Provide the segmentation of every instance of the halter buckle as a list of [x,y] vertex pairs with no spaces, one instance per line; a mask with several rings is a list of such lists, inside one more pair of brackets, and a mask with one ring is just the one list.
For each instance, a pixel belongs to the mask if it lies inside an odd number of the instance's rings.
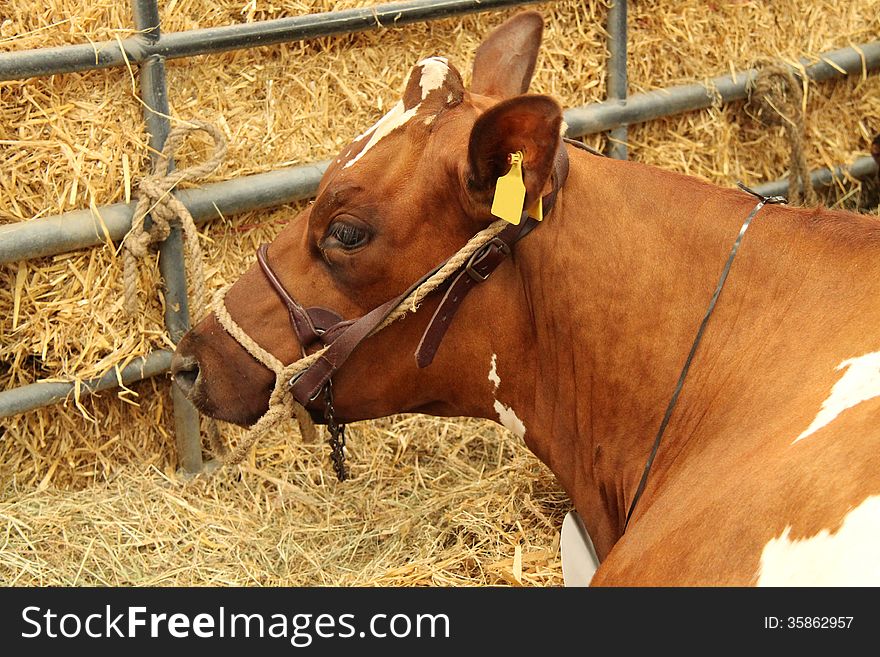
[[[308,368],[297,373],[289,379],[288,384],[288,388],[293,388],[297,382],[308,370]],[[322,386],[316,393],[307,400],[307,402],[312,402],[316,400],[326,386]]]
[[491,270],[484,275],[479,272],[475,269],[475,265],[486,255],[491,247],[495,247],[506,256],[509,256],[511,252],[510,246],[504,241],[496,236],[487,242],[471,255],[465,269],[466,273],[475,281],[479,283],[486,281],[491,273]]

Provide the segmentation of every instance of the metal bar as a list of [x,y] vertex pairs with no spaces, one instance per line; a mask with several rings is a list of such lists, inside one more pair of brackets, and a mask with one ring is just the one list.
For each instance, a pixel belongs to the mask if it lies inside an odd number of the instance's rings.
[[[74,382],[40,382],[0,392],[0,419],[64,401],[75,391],[76,386]],[[166,373],[169,369],[172,353],[166,350],[156,350],[145,357],[137,358],[119,371],[119,379],[115,370],[111,370],[101,377],[83,381],[80,385],[80,396],[87,395],[118,387],[120,378],[125,386],[141,380]]]
[[[72,211],[60,215],[41,217],[29,221],[0,225],[0,264],[53,255],[95,246],[108,240],[120,241],[130,229],[135,202],[114,204],[93,209]],[[319,180],[331,161],[327,160],[318,163],[247,176],[207,185],[200,188],[177,191],[176,195],[191,213],[197,224],[242,212],[279,206],[313,196]]]
[[480,13],[503,7],[535,3],[539,0],[413,0],[374,6],[291,17],[246,24],[200,29],[163,35],[158,40],[139,35],[124,40],[0,53],[0,81],[119,66],[132,62],[143,62],[156,55],[171,59],[326,36],[387,28],[470,13]]
[[[832,186],[838,182],[853,178],[860,180],[865,180],[877,176],[878,169],[877,164],[873,158],[869,156],[858,158],[849,168],[838,166],[833,169],[823,168],[815,170],[810,173],[811,184],[814,188],[819,189]],[[772,196],[777,195],[788,196],[788,178],[753,186],[754,191],[765,196]]]
[[[74,390],[74,383],[36,383],[0,393],[0,418],[10,416],[62,401]],[[836,181],[851,177],[862,180],[876,176],[878,172],[876,163],[872,157],[863,157],[858,159],[847,169],[843,167],[836,167],[832,170],[824,168],[811,172],[811,183],[817,188],[832,186]],[[167,372],[170,368],[171,352],[163,350],[153,352],[144,358],[138,358],[120,372],[124,385],[129,385],[133,382]],[[115,372],[110,372],[101,378],[88,381],[82,383],[82,392],[87,394],[98,391],[114,388],[118,385]],[[763,195],[784,195],[788,188],[787,178],[754,186],[754,190]]]
[[[82,210],[0,226],[0,264],[4,264],[53,255],[94,246],[105,241],[107,236],[114,241],[120,241],[129,229],[135,203],[118,203],[98,209],[98,216],[91,210]],[[197,224],[243,212],[280,206],[313,196],[323,172],[329,164],[328,160],[311,165],[277,170],[207,185],[202,188],[178,192],[177,196],[189,210]],[[847,170],[849,176],[861,180],[868,178],[876,172],[876,165],[872,157],[858,158]],[[843,175],[844,168],[836,167],[833,172],[827,168],[812,172],[814,187],[828,186]],[[785,194],[786,178],[754,188],[766,195]]]
[[[190,327],[182,229],[178,224],[173,224],[169,235],[160,245],[159,267],[164,281],[165,324],[172,342],[176,345]],[[152,159],[154,164],[166,140],[170,127],[164,57],[155,54],[150,56],[140,65],[140,83]],[[198,413],[176,384],[172,383],[171,388],[174,412],[175,434],[179,458],[183,469],[188,472],[201,471],[202,462],[199,418]],[[158,43],[160,39],[158,0],[134,0],[133,5],[135,24],[147,42]]]
[[[0,264],[61,253],[97,245],[108,238],[119,241],[129,229],[134,204],[119,203],[92,210],[82,210],[0,226]],[[276,206],[311,197],[330,161],[329,160],[206,185],[201,188],[176,192],[198,223],[239,212]],[[602,132],[627,124],[637,123],[706,107],[713,103],[711,90],[700,83],[628,96],[625,106],[615,100],[566,110],[567,136],[574,137]],[[864,56],[864,72],[872,72],[880,68],[880,41],[830,52],[822,56],[823,62],[808,68],[808,73],[816,82],[842,75],[829,62],[833,62],[851,74],[862,74],[861,52]],[[714,82],[726,103],[744,97],[746,79],[756,72],[750,72],[716,78]]]
[[[628,89],[627,70],[627,0],[613,0],[608,12],[609,56],[608,64],[607,93],[609,102],[617,102],[619,106],[625,106],[627,102]],[[609,133],[606,151],[607,155],[616,159],[628,159],[627,132],[626,124],[612,129]]]
[[[629,125],[743,99],[747,96],[747,84],[758,74],[755,68],[735,75],[717,77],[704,84],[683,85],[629,96],[626,104],[622,106],[616,101],[608,101],[568,110],[564,116],[569,128],[568,136],[578,136],[603,132],[622,125]],[[818,62],[810,64],[806,59],[801,60],[810,79],[819,82],[848,75],[858,75],[880,69],[880,40],[854,47],[840,49],[823,54]],[[799,73],[798,68],[792,68],[795,73]]]

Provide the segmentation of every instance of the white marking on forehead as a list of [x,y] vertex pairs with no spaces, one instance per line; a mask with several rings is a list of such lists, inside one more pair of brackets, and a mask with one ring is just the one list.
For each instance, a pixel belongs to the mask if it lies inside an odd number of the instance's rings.
[[[356,156],[347,162],[342,168],[349,168],[362,157],[382,139],[396,129],[404,125],[415,116],[422,103],[420,102],[408,110],[404,109],[403,101],[401,100],[381,119],[373,126],[354,140],[357,142],[371,134],[370,139]],[[417,66],[421,67],[421,76],[419,81],[422,101],[433,91],[443,86],[449,73],[448,61],[442,57],[431,57],[418,62]],[[430,125],[430,121],[426,121],[426,125]]]
[[880,550],[876,549],[880,541],[880,496],[870,496],[847,514],[840,528],[832,535],[826,528],[810,538],[798,540],[789,540],[791,527],[786,527],[781,536],[770,540],[762,551],[758,574],[757,586],[880,586]]
[[493,353],[491,360],[491,365],[490,370],[488,376],[488,380],[494,384],[494,390],[498,391],[497,390],[501,382],[501,380],[497,372],[497,355]]
[[846,368],[846,372],[834,385],[829,396],[823,403],[821,409],[809,427],[795,439],[794,443],[814,433],[831,422],[842,412],[860,403],[880,395],[880,352],[874,352],[859,357],[843,361],[836,369],[840,370]]
[[342,168],[347,168],[351,166],[360,159],[383,138],[397,128],[402,126],[408,122],[417,112],[419,104],[409,110],[404,111],[403,101],[399,101],[390,111],[371,128],[357,139],[359,140],[372,133],[370,139],[357,155],[346,163]]
[[494,408],[499,417],[500,423],[506,428],[520,438],[523,438],[526,432],[526,427],[513,410],[512,408],[506,406],[496,399],[494,403]]
[[422,68],[421,77],[419,82],[422,92],[422,100],[426,99],[431,92],[443,86],[449,73],[448,59],[441,57],[430,57],[419,62],[418,65]]

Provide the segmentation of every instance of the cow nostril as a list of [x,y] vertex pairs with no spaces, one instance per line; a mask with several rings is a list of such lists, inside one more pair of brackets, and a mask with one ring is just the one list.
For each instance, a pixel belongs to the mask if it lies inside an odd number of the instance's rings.
[[190,393],[194,387],[199,376],[200,371],[198,361],[194,358],[190,356],[183,356],[179,353],[175,353],[172,359],[171,368],[172,378],[186,395]]

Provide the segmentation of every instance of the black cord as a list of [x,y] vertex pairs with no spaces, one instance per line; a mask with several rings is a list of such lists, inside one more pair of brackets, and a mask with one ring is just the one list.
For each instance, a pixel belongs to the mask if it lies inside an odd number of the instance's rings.
[[706,312],[703,318],[668,405],[665,412],[634,497],[627,514],[624,527],[625,533],[637,503],[645,489],[649,473],[659,448],[661,440],[666,429],[681,392],[683,385],[711,315],[714,309],[745,234],[755,216],[767,204],[787,203],[786,198],[779,196],[764,196],[748,188],[743,183],[737,182],[740,188],[759,199],[758,203],[746,218],[733,245],[728,258]]

